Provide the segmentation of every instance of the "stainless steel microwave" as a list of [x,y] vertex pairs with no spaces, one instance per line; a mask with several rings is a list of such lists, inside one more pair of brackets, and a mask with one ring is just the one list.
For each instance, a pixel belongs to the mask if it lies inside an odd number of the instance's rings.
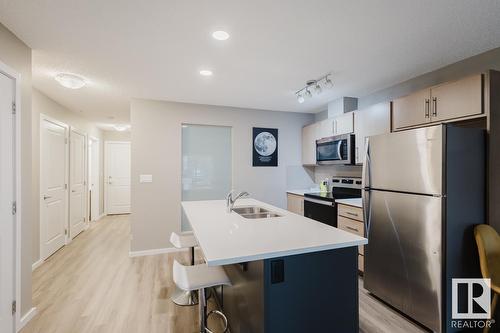
[[316,156],[317,164],[323,165],[336,164],[342,164],[342,165],[354,163],[354,147],[355,145],[354,134],[347,134],[343,135],[335,136],[320,139],[316,141]]

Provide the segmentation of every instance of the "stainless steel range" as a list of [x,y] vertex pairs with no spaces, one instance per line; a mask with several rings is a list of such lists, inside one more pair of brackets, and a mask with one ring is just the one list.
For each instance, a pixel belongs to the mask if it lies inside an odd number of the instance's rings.
[[304,216],[311,218],[318,221],[332,226],[337,227],[337,206],[335,202],[336,199],[357,198],[361,197],[362,182],[360,178],[334,177],[332,181],[331,191],[327,192],[323,192],[305,193],[304,198]]

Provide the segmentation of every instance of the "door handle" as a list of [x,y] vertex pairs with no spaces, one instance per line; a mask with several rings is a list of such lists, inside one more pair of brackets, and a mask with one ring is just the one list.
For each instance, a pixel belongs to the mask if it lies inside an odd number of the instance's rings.
[[437,116],[437,97],[433,97],[432,102],[433,100],[433,107],[432,116],[435,117]]
[[430,116],[429,107],[430,109],[430,101],[429,99],[425,99],[425,104],[424,108],[425,112],[425,118],[429,118]]
[[50,196],[44,195],[43,198],[45,200],[49,199],[52,197]]

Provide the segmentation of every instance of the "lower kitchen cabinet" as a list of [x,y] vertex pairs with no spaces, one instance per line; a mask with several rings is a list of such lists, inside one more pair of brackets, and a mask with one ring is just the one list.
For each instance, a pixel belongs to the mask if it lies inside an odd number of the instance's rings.
[[[337,227],[340,229],[350,233],[355,234],[361,237],[365,237],[365,232],[363,218],[363,212],[362,208],[357,207],[343,204],[338,204],[338,216]],[[358,253],[358,269],[360,272],[364,272],[364,246],[359,246]]]
[[303,216],[304,214],[304,201],[303,196],[289,193],[287,195],[287,210],[292,212]]

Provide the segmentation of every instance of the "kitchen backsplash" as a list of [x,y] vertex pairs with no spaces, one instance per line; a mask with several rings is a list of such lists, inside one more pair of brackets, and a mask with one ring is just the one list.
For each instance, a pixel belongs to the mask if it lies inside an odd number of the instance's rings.
[[326,178],[330,179],[335,176],[336,177],[362,177],[362,166],[316,166],[314,171],[314,175],[315,183],[318,183],[322,181]]

